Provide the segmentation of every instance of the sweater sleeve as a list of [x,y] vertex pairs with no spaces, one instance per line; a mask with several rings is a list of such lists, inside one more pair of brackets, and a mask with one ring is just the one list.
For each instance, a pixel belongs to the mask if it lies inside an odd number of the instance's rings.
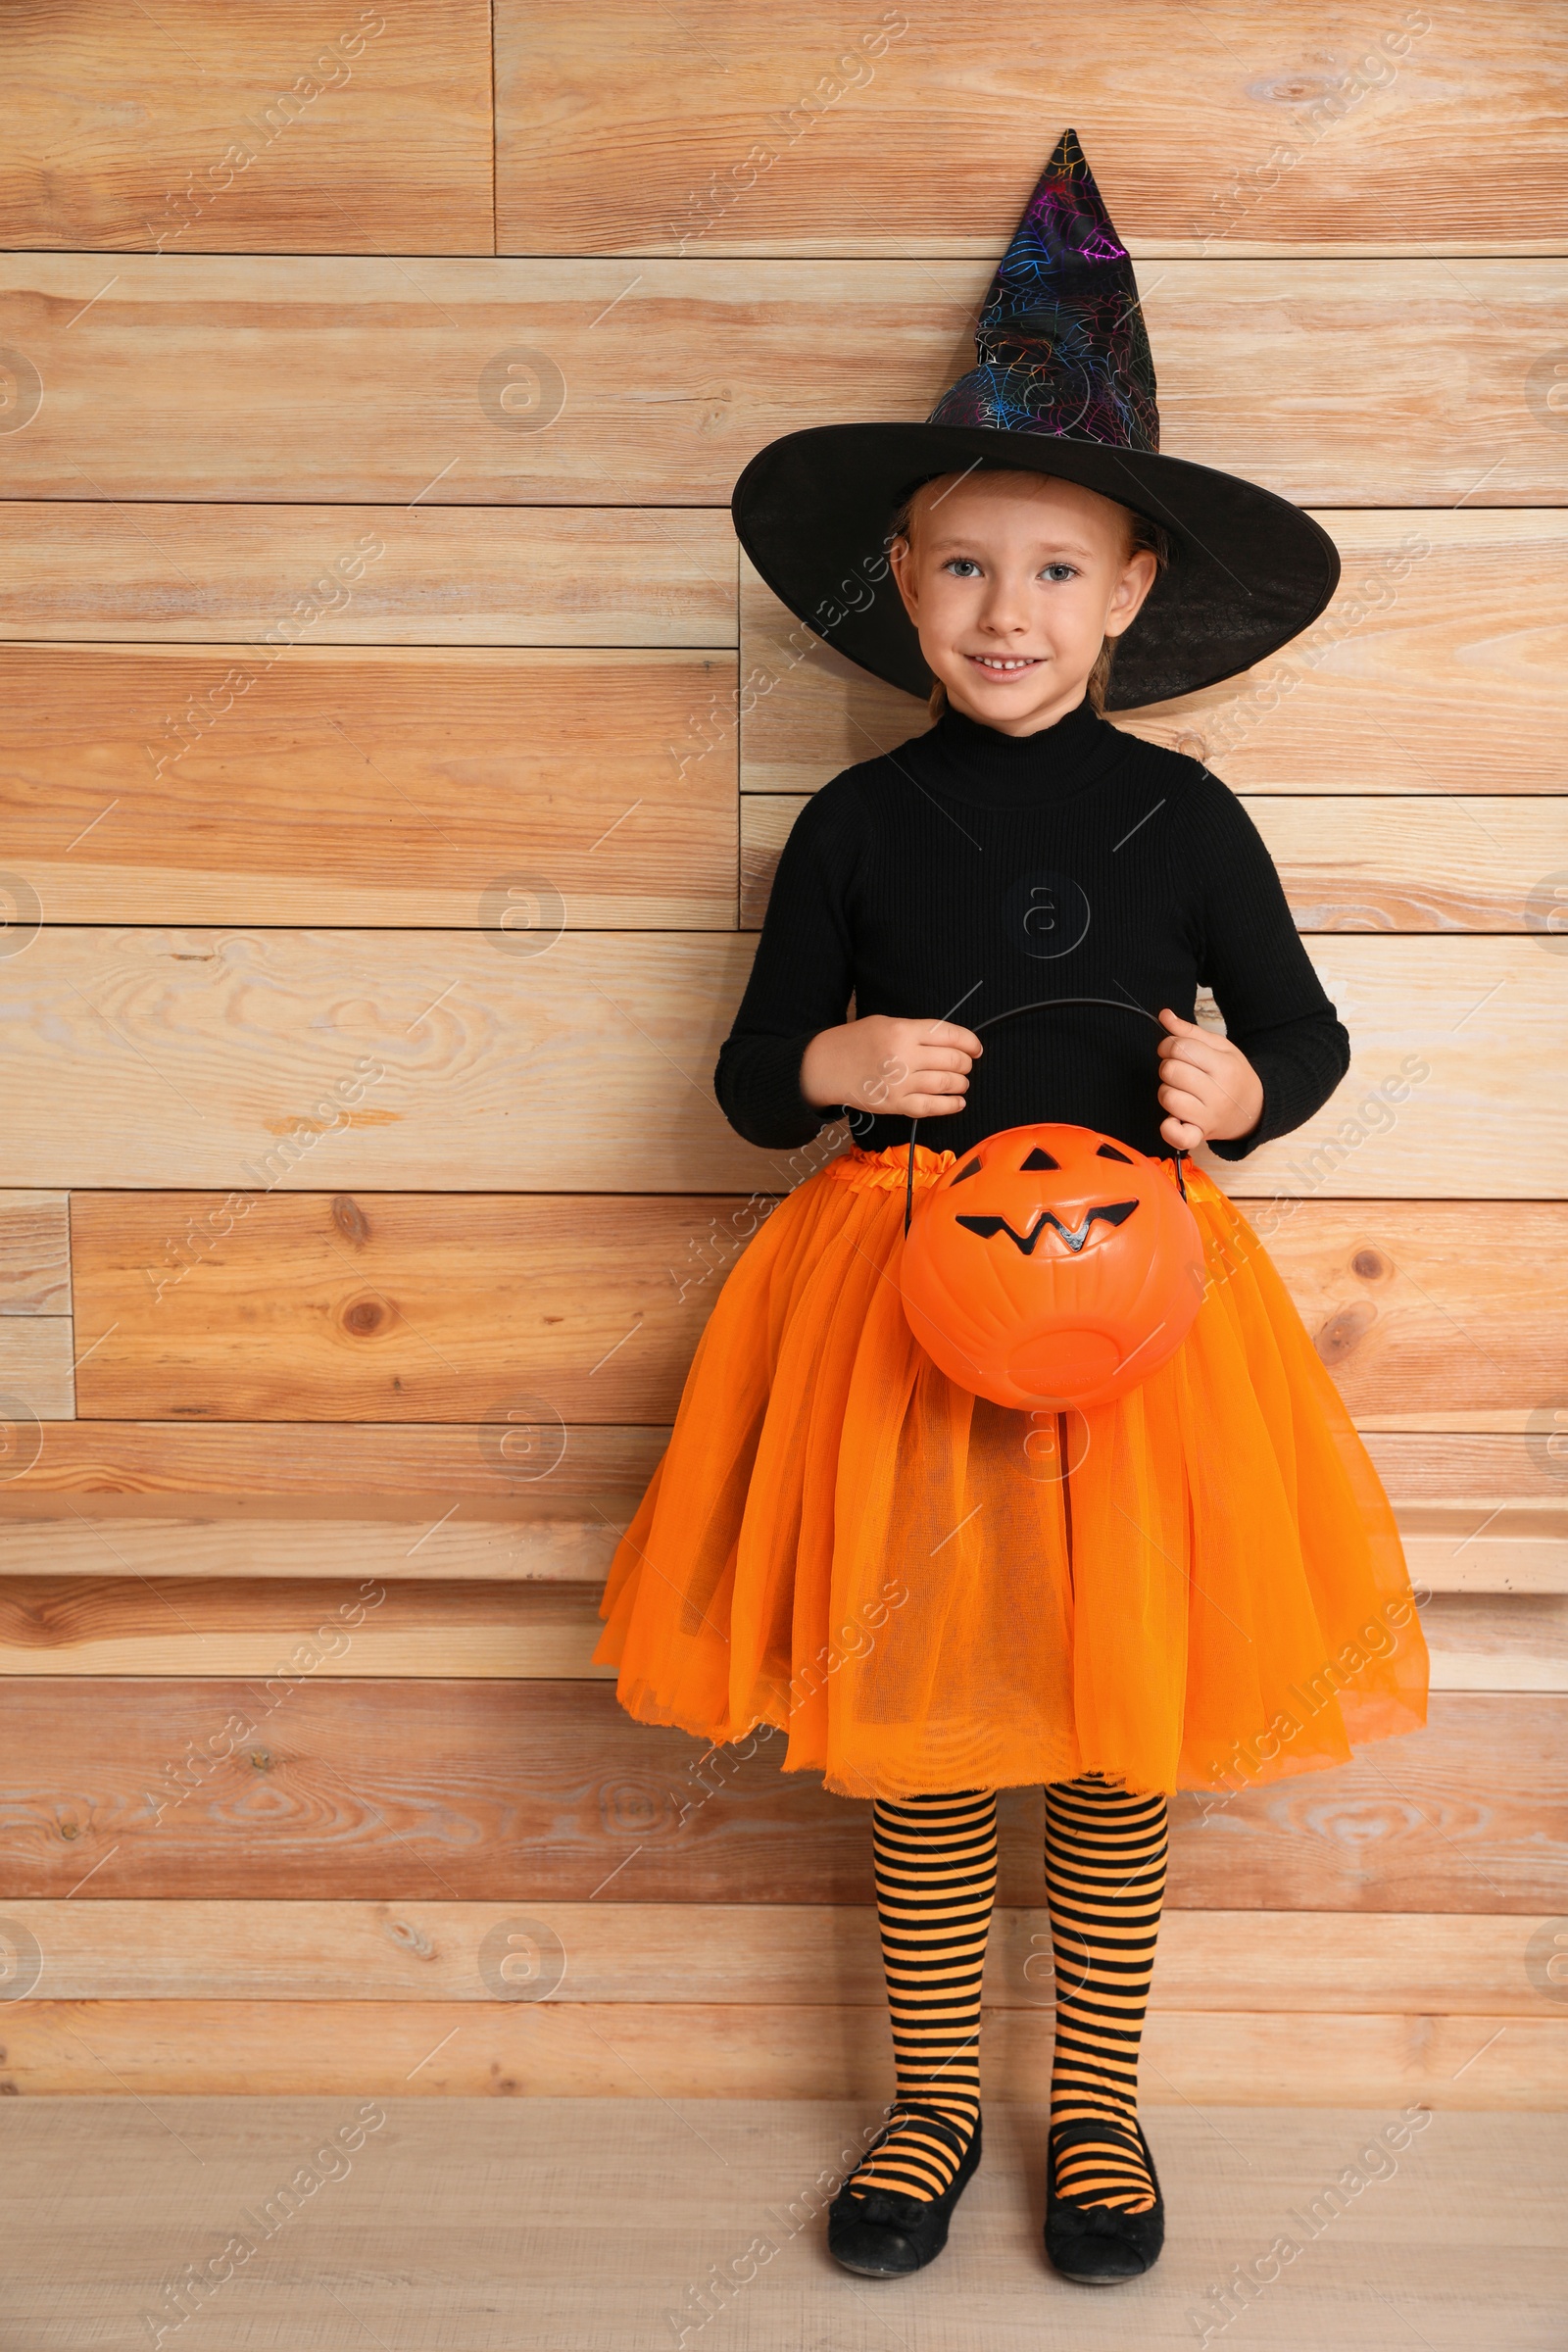
[[801,1061],[811,1037],[846,1020],[854,984],[849,904],[864,839],[860,802],[848,775],[823,788],[799,813],[781,855],[748,987],[714,1071],[715,1094],[728,1121],[745,1140],[767,1149],[793,1148],[811,1140],[823,1125],[842,1114],[837,1107],[820,1109],[807,1102],[800,1089]]
[[1194,813],[1202,925],[1199,969],[1224,1016],[1227,1036],[1250,1060],[1263,1086],[1263,1106],[1257,1125],[1244,1137],[1208,1145],[1217,1157],[1234,1161],[1301,1125],[1327,1101],[1349,1068],[1349,1041],[1297,933],[1277,870],[1250,816],[1231,790],[1204,771]]

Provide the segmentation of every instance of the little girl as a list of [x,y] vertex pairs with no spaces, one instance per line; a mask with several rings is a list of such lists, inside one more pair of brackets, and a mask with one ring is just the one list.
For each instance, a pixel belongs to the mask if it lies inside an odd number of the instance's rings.
[[[1333,548],[1307,516],[1251,484],[1158,455],[1154,382],[1132,272],[1071,131],[1058,144],[986,300],[973,368],[921,425],[843,425],[795,434],[759,455],[736,487],[737,531],[772,588],[856,662],[930,699],[930,730],[837,776],[802,811],[783,853],[751,980],[715,1075],[723,1111],[753,1144],[799,1148],[846,1116],[856,1141],[784,1199],[731,1274],[698,1348],[668,1448],[610,1572],[600,1650],[631,1714],[723,1743],[766,1723],[788,1732],[785,1770],[817,1769],[831,1791],[871,1797],[875,1879],[897,2071],[897,2100],[830,2209],[830,2251],[859,2276],[905,2275],[934,2258],[982,2150],[978,2059],[982,1963],[997,1880],[996,1789],[1042,1783],[1056,1992],[1045,2245],[1060,2273],[1093,2283],[1138,2276],[1161,2250],[1163,2200],[1137,2110],[1137,2064],[1164,1886],[1168,1796],[1324,1767],[1425,1719],[1426,1658],[1390,1505],[1262,1245],[1206,1172],[1177,1159],[1200,1145],[1233,1161],[1310,1117],[1347,1070],[1349,1045],[1297,936],[1272,863],[1243,807],[1201,764],[1119,732],[1101,713],[1185,692],[1247,666],[1316,617],[1339,576]],[[1163,1155],[1202,1233],[1208,1285],[1181,1348],[1125,1396],[1079,1413],[1010,1411],[955,1385],[914,1342],[899,1292],[911,1120],[917,1188],[990,1133],[1045,1119],[1100,1131],[1108,1156]],[[1227,1034],[1195,1022],[1199,985],[1212,988]]]

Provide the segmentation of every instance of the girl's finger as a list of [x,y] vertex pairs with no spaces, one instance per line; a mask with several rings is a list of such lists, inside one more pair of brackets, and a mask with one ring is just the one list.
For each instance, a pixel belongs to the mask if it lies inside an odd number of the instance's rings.
[[1223,1042],[1200,1034],[1192,1037],[1170,1038],[1162,1042],[1158,1052],[1166,1064],[1175,1059],[1216,1074],[1227,1062],[1227,1051]]
[[1204,1140],[1203,1130],[1196,1125],[1173,1118],[1168,1118],[1161,1122],[1160,1133],[1163,1139],[1180,1150],[1189,1151],[1197,1149]]
[[1196,1096],[1200,1100],[1212,1100],[1224,1091],[1213,1076],[1197,1065],[1184,1062],[1167,1063],[1159,1074],[1158,1086],[1161,1093],[1172,1088]]
[[936,1021],[922,1026],[920,1039],[923,1044],[955,1048],[971,1056],[978,1056],[983,1050],[980,1040],[971,1032],[960,1026],[944,1021]]
[[1162,1107],[1173,1114],[1191,1119],[1204,1117],[1212,1106],[1198,1096],[1181,1089],[1170,1087],[1161,1087],[1157,1096]]
[[1159,1020],[1173,1035],[1201,1037],[1205,1034],[1197,1024],[1184,1019],[1167,1006],[1160,1009]]

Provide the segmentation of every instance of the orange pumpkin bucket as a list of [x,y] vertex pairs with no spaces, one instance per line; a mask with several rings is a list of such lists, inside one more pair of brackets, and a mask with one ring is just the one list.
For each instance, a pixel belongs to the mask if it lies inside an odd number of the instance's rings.
[[[1174,1184],[1160,1161],[1090,1129],[1058,1122],[1017,1127],[987,1137],[913,1202],[915,1121],[911,1127],[901,1286],[907,1324],[928,1355],[957,1386],[1011,1409],[1085,1407],[1109,1402],[1137,1386],[1176,1351],[1196,1317],[1206,1280],[1201,1236],[1185,1197],[1178,1153]],[[1063,998],[1018,1007],[975,1025],[977,1032],[1017,1014],[1070,1004],[1103,1004],[1159,1023],[1142,1007],[1100,998]]]

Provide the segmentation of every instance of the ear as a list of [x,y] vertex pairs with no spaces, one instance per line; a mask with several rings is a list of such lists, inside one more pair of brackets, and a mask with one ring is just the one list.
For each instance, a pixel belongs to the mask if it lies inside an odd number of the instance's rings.
[[901,535],[893,541],[888,550],[888,561],[908,617],[917,625],[918,612],[918,590],[913,553],[908,539]]
[[1157,574],[1156,559],[1151,550],[1137,550],[1129,557],[1112,591],[1102,631],[1108,637],[1118,637],[1131,625],[1148,595]]

